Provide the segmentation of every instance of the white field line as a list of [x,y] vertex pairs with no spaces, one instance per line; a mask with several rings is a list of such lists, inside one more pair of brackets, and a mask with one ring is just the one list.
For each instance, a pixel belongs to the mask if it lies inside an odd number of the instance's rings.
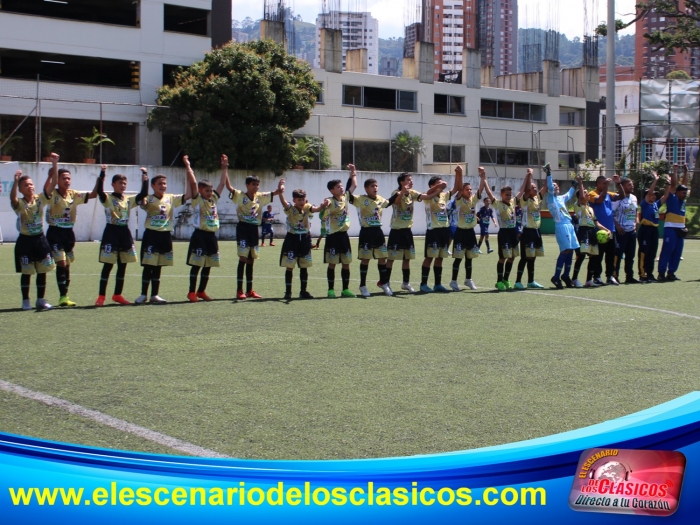
[[630,304],[591,298],[565,295],[561,295],[554,293],[527,291],[527,293],[537,295],[560,298],[572,299],[599,303],[616,306],[621,306],[636,309],[646,310],[680,317],[688,318],[700,321],[700,316],[696,316],[679,312],[656,308]]
[[105,414],[43,393],[30,390],[15,384],[0,380],[0,390],[13,393],[26,398],[41,402],[49,406],[64,410],[72,414],[87,418],[120,431],[129,433],[150,441],[193,456],[206,457],[227,458],[228,456],[219,453],[151,430]]

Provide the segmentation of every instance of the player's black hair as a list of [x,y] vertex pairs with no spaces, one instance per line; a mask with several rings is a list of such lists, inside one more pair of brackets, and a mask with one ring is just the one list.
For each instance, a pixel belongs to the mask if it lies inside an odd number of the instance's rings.
[[198,182],[198,188],[200,188],[213,187],[212,183],[207,179],[203,179]]
[[606,179],[606,177],[602,175],[601,175],[596,178],[596,184],[597,184],[602,181],[605,181]]
[[116,183],[118,181],[122,180],[127,181],[127,177],[125,175],[121,174],[115,174],[112,178],[112,184]]
[[58,177],[60,178],[62,174],[67,173],[70,175],[70,171],[64,168],[58,170]]
[[151,182],[150,180],[151,185],[154,185],[158,180],[163,179],[167,179],[165,175],[161,174],[158,174],[151,178]]
[[25,174],[25,175],[20,176],[20,177],[18,180],[18,187],[22,182],[31,178],[30,176]]
[[439,176],[434,176],[429,179],[429,187],[431,187],[441,181],[443,179]]
[[406,178],[412,175],[412,174],[408,172],[405,172],[400,174],[397,178],[398,187],[398,191],[402,189],[401,183],[405,181]]
[[501,187],[500,192],[503,193],[507,191],[512,191],[512,187],[510,186],[503,186],[505,187]]
[[260,182],[260,179],[256,176],[252,175],[254,176],[247,176],[245,180],[245,184],[248,185],[255,182]]
[[306,194],[305,190],[301,189],[294,189],[292,193],[293,198],[306,198],[307,194]]
[[486,203],[487,199],[490,203],[490,199],[489,197],[485,197],[483,200],[484,203]]
[[372,184],[377,183],[376,179],[373,179],[371,178],[364,181],[364,187],[365,189]]
[[327,184],[327,188],[329,191],[342,182],[341,180],[337,179],[332,179],[334,180],[330,180]]

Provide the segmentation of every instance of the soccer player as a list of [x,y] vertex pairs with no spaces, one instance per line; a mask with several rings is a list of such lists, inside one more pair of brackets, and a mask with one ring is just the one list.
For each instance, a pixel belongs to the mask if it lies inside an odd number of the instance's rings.
[[46,237],[52,249],[52,256],[56,263],[56,278],[60,297],[58,306],[76,307],[76,303],[68,299],[68,290],[70,282],[70,265],[74,260],[75,235],[73,229],[76,218],[78,205],[84,204],[97,195],[96,188],[91,192],[80,192],[70,189],[71,181],[71,174],[69,170],[63,169],[58,169],[59,156],[55,153],[51,153],[52,166],[52,186],[48,194],[50,201],[46,209],[46,217],[48,225]]
[[688,193],[688,186],[689,177],[687,165],[683,166],[684,174],[680,185],[678,185],[678,165],[674,165],[671,182],[667,188],[666,210],[664,229],[664,239],[658,264],[659,282],[680,280],[676,275],[682,255],[685,237],[689,230],[685,227],[686,214],[686,200]]
[[[51,248],[44,234],[42,213],[44,208],[50,201],[48,192],[54,177],[50,171],[42,193],[35,195],[33,182],[28,175],[23,175],[20,169],[15,174],[10,193],[11,206],[17,217],[17,223],[19,234],[15,247],[15,262],[16,272],[21,274],[22,310],[32,310],[29,294],[32,274],[37,274],[36,284],[37,292],[36,310],[49,310],[53,308],[45,299],[46,279],[46,274],[55,269],[55,262],[51,253]],[[22,194],[22,198],[18,198],[18,191]]]
[[346,297],[356,297],[349,289],[350,271],[349,266],[352,260],[352,253],[349,238],[347,232],[350,225],[350,220],[348,216],[348,195],[354,191],[355,186],[352,181],[357,179],[355,165],[347,164],[352,176],[347,181],[347,192],[340,180],[332,180],[327,183],[327,187],[331,194],[331,199],[326,199],[327,205],[327,210],[325,215],[327,236],[324,247],[324,262],[329,265],[327,270],[328,292],[328,298],[336,298],[334,287],[335,281],[335,265],[341,264],[342,289],[341,296]]
[[[576,193],[577,199],[573,206],[575,216],[578,222],[578,227],[576,233],[580,248],[576,250],[576,260],[574,264],[572,279],[572,285],[576,288],[589,287],[596,287],[600,285],[593,282],[593,276],[600,261],[599,254],[598,242],[596,234],[598,230],[605,230],[610,237],[611,233],[603,225],[598,222],[593,211],[589,203],[588,193],[583,186],[583,180],[581,176],[577,176],[578,189]],[[578,274],[588,254],[587,277],[586,275],[585,285],[578,280]]]
[[500,226],[498,234],[498,249],[499,259],[497,265],[497,277],[496,288],[500,291],[512,289],[512,285],[508,279],[513,265],[514,258],[519,255],[518,239],[516,223],[515,205],[512,199],[512,190],[511,186],[505,186],[500,189],[501,201],[497,201],[486,179],[486,172],[481,166],[478,173],[482,180],[482,185],[491,202],[495,213],[498,218]]
[[572,222],[572,219],[566,204],[572,199],[575,189],[573,185],[565,195],[560,195],[559,185],[553,182],[549,163],[543,167],[547,175],[547,204],[555,224],[555,235],[560,251],[556,264],[555,273],[551,281],[557,289],[563,289],[562,281],[570,288],[574,286],[569,275],[571,268],[574,250],[580,248]]
[[[217,210],[217,205],[228,178],[228,159],[227,155],[221,155],[221,178],[215,191],[210,181],[205,179],[197,182],[187,156],[182,158],[187,169],[187,182],[193,197],[191,203],[193,216],[194,230],[189,245],[187,263],[191,268],[190,273],[190,283],[187,298],[190,302],[207,301],[212,301],[211,297],[206,294],[206,289],[208,282],[211,268],[220,266],[219,248],[216,234],[220,226]],[[197,279],[201,268],[201,275],[199,287],[197,289]]]
[[626,284],[639,284],[638,280],[634,278],[634,260],[637,234],[636,232],[639,221],[638,216],[638,203],[634,191],[634,184],[630,179],[626,178],[621,180],[619,187],[620,191],[619,198],[613,204],[613,216],[616,228],[616,232],[614,236],[615,246],[615,267],[614,276],[620,283],[620,274],[621,260],[624,256],[625,264]]
[[[141,295],[135,300],[135,304],[143,304],[148,300],[153,304],[165,304],[166,300],[159,296],[160,278],[163,266],[173,266],[173,245],[172,241],[173,221],[173,213],[175,208],[183,205],[190,199],[192,190],[190,186],[186,185],[185,195],[167,193],[167,180],[165,175],[157,175],[151,179],[152,194],[146,198],[141,207],[146,213],[145,228],[140,253],[143,270]],[[182,160],[189,169],[188,157],[184,155]],[[149,284],[151,288],[150,300],[148,296]]]
[[[259,258],[259,248],[258,244],[259,238],[258,229],[262,220],[261,208],[271,203],[275,195],[279,195],[284,189],[284,179],[279,180],[277,189],[272,192],[259,192],[260,180],[257,176],[249,176],[245,178],[246,192],[233,188],[228,178],[226,183],[233,203],[237,205],[238,222],[236,232],[239,261],[237,272],[237,300],[243,300],[250,298],[260,299],[262,297],[253,290],[253,269],[255,260]],[[246,283],[246,292],[243,291],[244,274]]]
[[306,193],[303,189],[297,189],[292,192],[293,204],[286,201],[283,191],[279,194],[280,200],[287,218],[286,224],[287,230],[280,256],[280,266],[286,268],[285,275],[285,300],[291,300],[293,273],[295,265],[300,268],[301,289],[299,297],[303,299],[310,299],[314,297],[307,291],[308,277],[308,270],[312,265],[310,227],[309,222],[311,213],[316,213],[327,207],[329,201],[325,201],[321,206],[314,206],[307,202]]
[[[589,192],[589,200],[592,208],[597,219],[606,229],[614,234],[616,230],[614,220],[612,208],[612,203],[621,197],[616,194],[608,191],[611,181],[619,186],[620,180],[619,175],[614,175],[613,179],[607,178],[601,175],[596,180],[596,186],[595,190]],[[596,273],[594,276],[594,282],[598,285],[604,285],[601,279],[603,258],[605,262],[606,284],[613,285],[620,284],[614,276],[615,258],[615,245],[611,242],[607,242],[599,245],[599,251],[600,265],[596,264]]]
[[[657,173],[653,172],[653,179],[650,187],[645,193],[640,205],[641,215],[641,220],[638,232],[638,243],[639,247],[638,256],[638,270],[641,283],[653,283],[658,281],[654,275],[654,266],[659,244],[659,206],[664,204],[668,198],[669,192],[665,192],[661,199],[657,201],[657,197],[655,191],[659,177]],[[669,177],[667,188],[669,188],[671,181]]]
[[491,207],[491,200],[487,197],[483,199],[483,205],[477,213],[477,217],[480,230],[480,237],[478,243],[478,248],[480,249],[483,242],[486,241],[487,253],[488,255],[494,251],[490,248],[489,237],[489,226],[492,221],[497,224],[494,219],[493,209]]
[[[455,182],[451,191],[442,191],[447,187],[447,183],[438,176],[433,176],[429,181],[429,193],[437,184],[440,188],[439,192],[433,197],[424,201],[427,227],[424,252],[424,261],[422,265],[420,292],[445,292],[450,291],[441,284],[443,258],[448,257],[450,241],[449,220],[447,210],[447,205],[451,197],[462,190],[462,167],[458,165],[455,169]],[[435,263],[433,267],[435,283],[432,290],[427,284],[433,259]]]
[[475,208],[480,199],[483,181],[482,179],[475,195],[469,182],[463,183],[461,192],[457,193],[450,201],[450,205],[453,209],[456,222],[456,229],[454,237],[452,258],[454,258],[450,288],[455,291],[460,290],[457,280],[462,259],[465,261],[465,278],[464,285],[473,290],[477,289],[472,277],[472,260],[480,254],[474,230],[477,223]]
[[536,257],[544,256],[542,237],[540,231],[541,222],[540,207],[537,184],[533,182],[533,170],[529,167],[522,187],[516,196],[516,201],[519,201],[522,212],[522,230],[520,240],[520,256],[514,288],[521,290],[526,289],[520,280],[527,266],[528,277],[527,288],[536,289],[544,288],[541,284],[537,283],[534,278]]
[[99,260],[103,265],[100,281],[98,297],[94,305],[100,307],[104,305],[108,280],[114,264],[117,264],[117,276],[112,301],[122,305],[132,304],[122,296],[127,263],[137,262],[136,251],[131,233],[128,226],[129,214],[131,210],[142,204],[148,192],[148,176],[146,167],[140,168],[142,175],[142,186],[139,194],[129,197],[124,196],[127,186],[127,179],[125,175],[117,174],[112,177],[113,194],[107,195],[104,191],[104,182],[106,175],[106,168],[104,164],[97,181],[97,194],[101,204],[105,208],[106,224],[101,242]]
[[274,214],[272,210],[273,209],[271,205],[267,205],[267,210],[263,212],[262,219],[261,243],[261,247],[265,247],[265,239],[266,235],[270,235],[270,246],[274,246],[274,239],[272,225],[274,221]]
[[392,192],[392,196],[398,195],[392,205],[392,212],[391,227],[388,242],[388,257],[386,265],[386,283],[378,284],[389,284],[394,261],[402,261],[402,270],[403,278],[401,288],[410,293],[416,293],[410,282],[410,261],[415,258],[415,249],[412,229],[414,214],[414,203],[431,199],[443,190],[446,184],[436,184],[425,194],[413,189],[413,179],[410,173],[405,172],[397,176],[398,188]]

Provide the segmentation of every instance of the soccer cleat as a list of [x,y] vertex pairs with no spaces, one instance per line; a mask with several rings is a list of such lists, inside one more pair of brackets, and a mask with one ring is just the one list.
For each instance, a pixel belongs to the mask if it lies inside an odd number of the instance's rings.
[[304,299],[313,299],[313,296],[307,291],[301,291],[299,295],[299,298]]
[[205,293],[207,292],[197,292],[196,294],[197,298],[207,302],[212,301],[213,301],[213,298],[212,298]]
[[507,290],[513,289],[513,286],[511,282],[509,281],[504,281],[505,286]]
[[104,305],[105,300],[105,296],[100,294],[94,304],[96,307],[100,307]]
[[405,283],[407,282],[403,283],[402,282],[401,289],[409,292],[410,293],[415,293],[415,289],[412,287],[410,283]]
[[449,292],[449,291],[446,287],[441,284],[433,286],[433,291],[436,292]]
[[270,242],[270,246],[274,246],[276,245],[272,242]]
[[552,284],[556,287],[555,288],[560,290],[564,288],[563,284],[561,280],[554,277],[552,277],[551,280]]
[[675,273],[673,273],[669,272],[666,277],[667,281],[680,281],[681,279],[676,276]]
[[241,290],[238,290],[236,294],[236,299],[239,300],[245,300],[247,297],[245,293]]
[[199,301],[198,300],[196,293],[192,292],[191,292],[187,294],[187,297],[188,301],[195,303]]
[[592,281],[594,285],[594,286],[598,287],[600,286],[604,286],[605,284],[600,278],[596,278]]
[[615,286],[619,285],[619,283],[615,277],[611,276],[607,279],[606,284],[611,285],[615,285]]
[[573,286],[576,288],[582,288],[583,286],[583,285],[578,279],[574,279],[572,282]]
[[22,301],[22,310],[27,311],[32,310],[33,308],[31,305],[31,301],[28,299],[26,299]]
[[342,289],[341,296],[344,297],[355,298],[356,296],[355,294],[348,289],[344,289],[343,291]]
[[116,295],[116,294],[112,296],[112,301],[117,303],[121,305],[130,305],[132,304],[121,295]]
[[61,296],[59,300],[59,306],[64,307],[73,307],[77,305],[76,303],[72,301],[66,296]]
[[419,288],[421,292],[428,293],[429,293],[433,292],[433,288],[432,290],[427,284],[421,284]]
[[454,291],[460,291],[460,288],[457,282],[458,281],[452,280],[449,284],[450,288]]
[[292,299],[292,295],[291,292],[285,292],[284,296],[283,297],[284,300],[290,300]]
[[158,295],[152,295],[149,300],[151,304],[165,304],[168,302],[167,301]]
[[140,296],[136,298],[134,302],[138,305],[145,304],[147,301],[147,296],[145,295],[140,295]]
[[647,278],[647,282],[650,283],[656,283],[658,282],[656,278],[652,275],[654,274],[650,274]]
[[364,297],[370,297],[370,295],[371,295],[366,286],[360,286],[359,288],[360,294]]
[[519,290],[524,290],[526,289],[524,285],[519,281],[514,284],[514,289]]
[[393,292],[390,287],[389,284],[390,283],[387,283],[381,286],[386,296],[393,296]]
[[483,252],[479,249],[478,249],[474,252],[478,254],[483,254]]
[[628,278],[625,280],[625,284],[638,284],[641,282],[633,277],[630,278]]
[[494,250],[492,249],[488,249],[487,252],[487,254],[489,254],[493,253]]
[[502,281],[498,281],[495,285],[499,292],[500,291],[504,291],[507,289],[505,283]]
[[263,298],[253,290],[250,290],[246,295],[247,298],[259,299]]
[[336,298],[336,295],[334,290],[328,290],[327,298]]
[[661,283],[668,282],[664,273],[659,273],[658,276],[657,282]]
[[47,302],[47,300],[42,298],[43,299],[37,299],[36,303],[35,304],[37,310],[50,310],[54,308],[52,305]]
[[586,281],[584,285],[585,288],[590,288],[597,287],[597,285],[593,283],[595,282],[591,280],[588,281]]
[[528,283],[527,284],[527,288],[532,289],[544,289],[544,286],[535,281],[532,282]]
[[572,288],[574,287],[572,281],[569,276],[562,276],[561,280],[563,281],[567,288]]
[[476,290],[477,288],[473,280],[471,279],[465,279],[464,284],[466,286],[472,290]]

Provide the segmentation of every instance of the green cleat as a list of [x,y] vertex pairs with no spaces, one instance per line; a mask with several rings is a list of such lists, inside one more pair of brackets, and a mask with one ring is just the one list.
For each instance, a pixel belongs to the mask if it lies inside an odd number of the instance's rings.
[[341,296],[344,297],[349,297],[353,298],[357,296],[348,289],[344,289],[341,293]]
[[519,281],[515,283],[514,288],[514,289],[519,290],[524,290],[526,289],[524,285],[520,282]]
[[62,296],[59,300],[59,306],[64,307],[72,307],[76,306],[76,303],[72,301],[66,296]]
[[504,291],[506,290],[506,286],[504,282],[502,281],[498,281],[496,284],[496,288],[500,291]]
[[336,295],[334,290],[328,290],[327,298],[336,298]]
[[505,286],[507,290],[509,290],[513,289],[513,285],[512,284],[510,281],[504,281]]

